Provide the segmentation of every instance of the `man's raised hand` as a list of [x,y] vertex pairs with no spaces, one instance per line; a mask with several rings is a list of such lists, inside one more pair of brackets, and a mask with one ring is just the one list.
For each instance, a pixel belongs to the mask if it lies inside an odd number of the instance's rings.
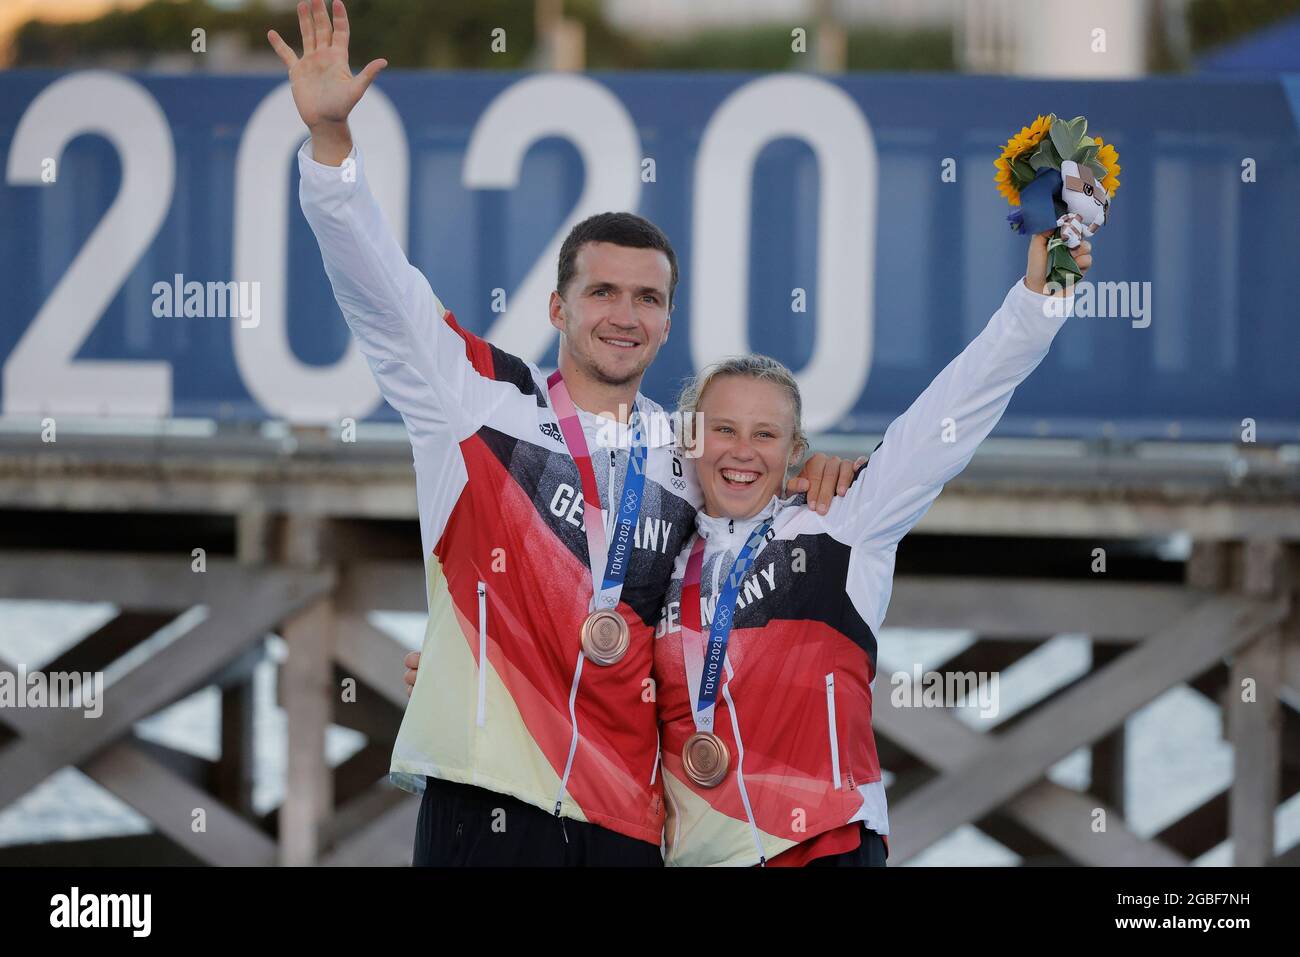
[[[288,68],[293,98],[302,120],[312,132],[315,157],[319,162],[337,166],[352,148],[346,124],[349,114],[376,76],[388,63],[382,58],[371,61],[354,77],[348,65],[349,24],[345,7],[341,0],[333,0],[333,24],[322,0],[311,0],[310,4],[299,1],[297,8],[304,53],[300,59],[275,30],[268,31],[268,41]],[[342,156],[332,155],[345,146]]]
[[867,462],[867,457],[861,457],[854,463],[836,456],[829,456],[824,453],[816,453],[808,459],[799,475],[787,482],[783,494],[788,496],[803,492],[807,492],[807,506],[822,514],[826,514],[834,498],[846,495],[858,468]]

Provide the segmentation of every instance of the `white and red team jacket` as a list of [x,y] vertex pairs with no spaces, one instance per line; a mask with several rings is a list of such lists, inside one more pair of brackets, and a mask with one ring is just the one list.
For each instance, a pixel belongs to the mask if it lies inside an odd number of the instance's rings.
[[754,865],[858,820],[882,835],[888,835],[887,805],[872,727],[872,688],[876,671],[876,642],[890,599],[897,544],[929,509],[945,483],[960,472],[1001,417],[1015,389],[1038,365],[1073,308],[1073,298],[1055,299],[1029,291],[1021,279],[1009,292],[984,329],[892,424],[844,497],[835,499],[825,516],[803,506],[803,496],[772,500],[757,516],[740,521],[697,514],[697,534],[707,541],[701,574],[702,630],[707,633],[720,587],[740,549],[756,526],[772,516],[775,524],[742,581],[724,663],[726,677],[718,696],[713,729],[730,748],[731,765],[725,780],[713,789],[695,786],[683,771],[681,749],[695,729],[683,660],[680,601],[682,581],[693,542],[685,543],[677,559],[665,609],[656,632],[655,674],[660,714],[664,781],[668,810],[665,839],[668,865]]
[[[664,818],[651,673],[654,634],[676,554],[692,530],[699,495],[692,464],[683,458],[662,408],[640,395],[637,402],[652,415],[643,499],[630,566],[617,610],[631,626],[631,648],[620,662],[603,668],[581,659],[580,632],[592,595],[579,472],[566,449],[541,370],[464,330],[436,297],[424,276],[408,262],[366,183],[363,157],[355,148],[350,173],[313,161],[309,139],[299,151],[301,207],[318,241],[334,294],[386,400],[401,414],[413,449],[429,614],[418,676],[395,743],[390,776],[408,790],[422,789],[425,775],[487,788],[558,814],[660,845]],[[628,429],[580,409],[608,529],[630,453]]]

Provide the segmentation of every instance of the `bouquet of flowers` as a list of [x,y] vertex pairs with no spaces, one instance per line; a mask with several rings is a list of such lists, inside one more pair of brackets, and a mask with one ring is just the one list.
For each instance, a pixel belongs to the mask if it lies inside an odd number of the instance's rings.
[[1081,273],[1068,251],[1077,247],[1085,237],[1090,237],[1107,221],[1110,201],[1120,184],[1118,155],[1114,147],[1087,133],[1087,121],[1082,115],[1067,121],[1050,114],[1037,119],[1008,140],[995,164],[997,189],[1016,208],[1007,218],[1013,232],[1036,234],[1056,230],[1048,242],[1048,281],[1066,287],[1081,278]]

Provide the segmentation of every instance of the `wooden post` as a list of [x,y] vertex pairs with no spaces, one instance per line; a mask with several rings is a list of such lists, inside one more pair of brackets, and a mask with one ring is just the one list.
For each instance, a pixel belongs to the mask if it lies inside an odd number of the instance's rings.
[[[325,751],[325,736],[333,711],[333,656],[335,640],[335,615],[333,599],[329,596],[319,599],[283,625],[282,633],[289,650],[282,668],[282,683],[287,722],[287,776],[284,800],[279,817],[279,831],[281,863],[288,866],[314,865],[322,854],[321,837],[333,807],[333,782]],[[289,514],[284,520],[279,550],[283,559],[291,565],[315,565],[320,559],[324,527],[323,521]]]
[[1280,632],[1274,631],[1258,639],[1234,657],[1229,685],[1230,739],[1234,749],[1234,772],[1229,794],[1229,836],[1233,843],[1233,866],[1262,866],[1272,860],[1274,844],[1274,818],[1280,786],[1281,738],[1281,711],[1279,698]]
[[837,18],[831,0],[815,0],[814,9],[816,18],[815,53],[817,71],[823,73],[843,73],[847,63],[847,36],[844,28]]
[[254,685],[250,678],[221,690],[221,753],[216,765],[215,795],[237,812],[251,817],[253,810],[255,736],[254,705]]
[[[216,796],[239,813],[252,818],[254,812],[253,797],[255,782],[255,689],[252,669],[263,654],[264,641],[249,656],[249,665],[237,679],[221,687],[220,723],[221,749],[215,772]],[[263,509],[242,511],[236,517],[236,560],[242,565],[252,566],[266,564],[273,524]]]
[[[1275,834],[1274,819],[1280,791],[1282,715],[1281,711],[1282,643],[1284,624],[1269,630],[1234,656],[1227,691],[1226,711],[1228,734],[1234,750],[1234,772],[1229,794],[1229,836],[1233,844],[1234,866],[1262,866],[1272,860]],[[1245,543],[1240,554],[1239,590],[1247,595],[1267,597],[1287,591],[1290,584],[1285,574],[1285,549],[1275,540],[1253,540]]]
[[585,68],[585,30],[582,22],[564,17],[562,0],[536,0],[534,10],[538,63],[544,69],[575,72]]
[[[1185,568],[1186,584],[1193,588],[1225,593],[1231,588],[1235,551],[1234,543],[1214,540],[1198,540],[1193,542]],[[1217,700],[1223,714],[1223,736],[1226,741],[1229,716],[1228,703],[1229,695],[1225,684],[1221,695]]]
[[[1110,806],[1121,816],[1127,816],[1125,800],[1125,781],[1126,725],[1121,725],[1112,732],[1094,742],[1091,747],[1091,778],[1088,791]],[[1099,670],[1121,655],[1124,649],[1115,645],[1094,640],[1090,642],[1093,670]]]
[[1186,566],[1185,575],[1187,584],[1194,588],[1212,590],[1222,590],[1228,586],[1228,567],[1227,560],[1230,548],[1228,543],[1217,541],[1199,540],[1193,542]]

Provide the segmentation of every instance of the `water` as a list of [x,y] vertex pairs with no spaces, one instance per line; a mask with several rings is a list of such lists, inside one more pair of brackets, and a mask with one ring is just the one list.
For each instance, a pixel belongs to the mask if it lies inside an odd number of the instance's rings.
[[[1219,709],[1198,693],[1180,685],[1129,717],[1125,775],[1128,827],[1147,838],[1230,783],[1233,749],[1223,740]],[[150,822],[74,768],[61,769],[0,813],[0,845],[88,838],[149,832]],[[0,658],[35,671],[117,614],[110,604],[0,601]],[[1083,635],[1059,635],[1000,673],[1000,710],[996,717],[982,720],[976,707],[956,710],[957,719],[984,732],[1088,670],[1089,648]],[[281,638],[271,634],[267,640],[268,658],[255,670],[255,809],[263,814],[282,800],[286,749],[285,716],[274,700],[275,663],[284,658]],[[209,687],[136,724],[138,736],[213,760],[219,755],[219,694]],[[895,670],[911,672],[914,661],[924,670],[935,668],[972,643],[968,633],[886,629],[881,632],[877,696],[888,693],[887,675]],[[968,824],[914,858],[915,866],[1016,865],[1019,857]],[[372,613],[371,621],[410,649],[420,647],[425,616],[405,613]],[[1081,791],[1089,779],[1089,751],[1080,748],[1050,768],[1051,781]],[[1278,851],[1300,841],[1300,798],[1298,794],[1276,812]],[[326,737],[330,763],[340,764],[364,744],[363,736],[349,729],[331,726]],[[1202,866],[1231,864],[1231,846],[1227,841],[1193,862]],[[166,641],[189,624],[185,619],[149,641]],[[106,676],[106,683],[132,663],[123,659]]]

